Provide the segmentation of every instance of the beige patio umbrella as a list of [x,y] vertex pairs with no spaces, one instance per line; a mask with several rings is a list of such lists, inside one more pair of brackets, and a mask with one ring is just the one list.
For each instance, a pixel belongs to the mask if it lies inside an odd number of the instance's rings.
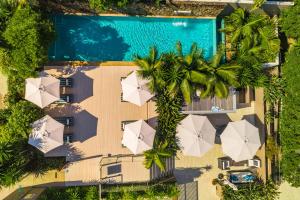
[[177,129],[177,133],[176,135],[179,140],[180,144],[178,145],[180,146],[182,150],[184,155],[200,157],[212,148],[214,144],[216,131],[215,129],[206,116],[194,115],[189,115],[185,118],[178,124]]
[[140,120],[135,122],[131,123],[125,125],[123,137],[122,142],[122,144],[132,151],[133,154],[138,154],[150,149],[152,149],[153,144],[155,135],[155,130],[151,127],[144,121]]
[[242,121],[229,122],[227,126],[221,135],[222,148],[224,153],[225,154],[233,159],[234,161],[239,162],[239,161],[251,159],[256,153],[258,149],[261,145],[258,128],[257,128],[251,124],[246,120],[240,120]]
[[138,75],[136,71],[133,71],[129,76],[121,81],[122,88],[123,94],[123,100],[130,102],[139,106],[141,106],[149,100],[154,96],[149,90],[147,86],[148,80],[141,79]]
[[52,118],[48,115],[46,115],[46,116],[36,121],[32,124],[32,131],[29,137],[29,139],[28,143],[35,147],[44,153],[46,153],[62,145],[63,145],[63,139],[64,125],[58,122]]
[[25,99],[37,105],[42,108],[43,108],[52,103],[60,99],[60,88],[59,90],[60,85],[60,81],[57,79],[51,76],[47,76],[47,77],[34,78],[30,78],[26,79],[26,84]]

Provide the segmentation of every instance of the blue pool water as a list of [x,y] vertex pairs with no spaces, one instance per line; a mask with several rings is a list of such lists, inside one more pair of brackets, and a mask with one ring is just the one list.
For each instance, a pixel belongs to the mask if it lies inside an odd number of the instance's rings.
[[133,55],[138,54],[142,56],[147,55],[151,46],[156,46],[160,53],[174,51],[176,42],[181,41],[184,53],[188,53],[192,43],[195,42],[204,50],[204,57],[207,59],[211,57],[216,50],[217,41],[216,32],[216,19],[198,19],[176,18],[161,18],[139,17],[117,17],[95,16],[83,16],[61,15],[57,15],[53,17],[57,36],[56,40],[49,50],[49,59],[59,61],[69,60],[70,61],[76,60],[85,61],[132,61]]

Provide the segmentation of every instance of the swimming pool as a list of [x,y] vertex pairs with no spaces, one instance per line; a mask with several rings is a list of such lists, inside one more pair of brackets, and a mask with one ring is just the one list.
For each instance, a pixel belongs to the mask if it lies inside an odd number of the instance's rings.
[[168,18],[134,17],[98,16],[84,16],[62,15],[57,15],[52,17],[55,25],[57,37],[49,50],[49,59],[56,61],[72,61],[76,60],[83,61],[132,61],[133,55],[138,54],[142,56],[147,55],[151,46],[156,46],[160,53],[174,51],[176,42],[181,41],[184,53],[188,53],[192,43],[195,42],[204,50],[204,57],[207,59],[211,57],[216,50],[217,42],[216,23],[216,19]]

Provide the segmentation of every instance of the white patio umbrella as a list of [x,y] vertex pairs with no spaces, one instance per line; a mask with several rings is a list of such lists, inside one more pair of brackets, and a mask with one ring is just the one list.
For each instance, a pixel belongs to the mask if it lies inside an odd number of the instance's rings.
[[184,155],[186,155],[200,157],[212,148],[214,144],[216,131],[215,129],[206,116],[193,115],[189,115],[185,118],[178,124],[177,129],[177,133],[176,135],[179,140],[180,144],[182,150]]
[[251,124],[246,120],[240,120],[242,121],[229,122],[227,126],[221,135],[222,148],[224,153],[225,154],[230,157],[235,161],[238,162],[244,160],[251,159],[256,153],[258,149],[261,145],[258,128],[257,128]]
[[151,127],[144,121],[140,120],[135,122],[131,123],[125,125],[122,143],[125,146],[133,152],[133,154],[138,154],[150,149],[152,149],[153,144],[155,135],[155,130]]
[[129,76],[121,81],[122,88],[123,94],[123,99],[139,106],[141,106],[149,100],[154,96],[149,90],[147,86],[148,80],[141,79],[138,75],[136,71],[133,71]]
[[32,124],[32,131],[29,137],[29,139],[28,143],[35,147],[44,153],[46,153],[62,145],[63,145],[63,139],[64,125],[58,122],[52,118],[48,115],[46,115],[46,116],[36,121]]
[[34,78],[30,78],[26,79],[26,86],[25,99],[37,105],[42,108],[43,108],[51,103],[56,101],[60,99],[60,81],[57,79],[51,76],[47,76],[47,77]]

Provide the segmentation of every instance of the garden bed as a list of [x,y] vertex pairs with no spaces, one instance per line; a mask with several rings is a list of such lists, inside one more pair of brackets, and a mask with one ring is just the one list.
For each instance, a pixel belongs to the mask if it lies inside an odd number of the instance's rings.
[[98,12],[94,9],[90,8],[89,2],[69,1],[71,2],[57,2],[54,0],[50,0],[52,1],[43,2],[43,7],[46,7],[48,12],[54,13],[75,14],[88,14],[92,15],[103,14],[113,14],[140,15],[144,16],[147,15],[170,16],[179,16],[173,11],[191,11],[191,14],[187,16],[206,17],[215,17],[224,9],[224,5],[216,5],[182,4],[162,4],[158,6],[154,4],[149,3],[137,2],[131,3],[123,8],[113,6],[113,7],[105,11]]

